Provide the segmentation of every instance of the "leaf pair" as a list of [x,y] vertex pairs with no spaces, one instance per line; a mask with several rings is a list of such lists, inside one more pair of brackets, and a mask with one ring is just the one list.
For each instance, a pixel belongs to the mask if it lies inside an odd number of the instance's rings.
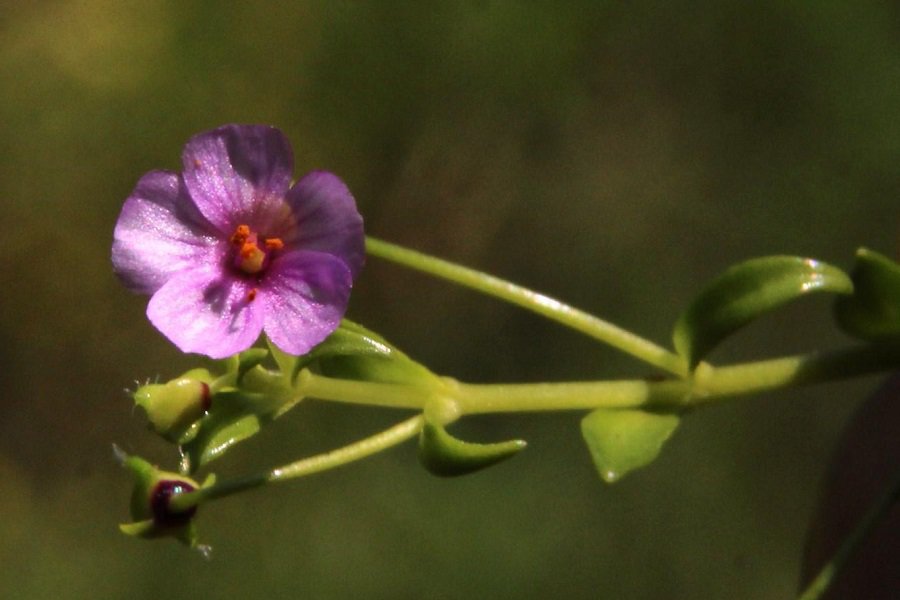
[[707,287],[678,319],[673,336],[676,349],[692,368],[726,337],[755,318],[799,297],[815,292],[830,292],[840,295],[833,306],[838,327],[850,335],[871,342],[895,341],[900,335],[900,265],[881,254],[861,247],[856,254],[856,261],[851,277],[838,268],[816,260],[796,257],[778,256],[750,260],[729,269]]
[[[413,360],[382,337],[357,324],[345,320],[340,328],[308,355],[300,359],[294,369],[294,374],[315,361],[324,375],[360,380],[421,386],[439,395],[445,387],[442,380],[421,364]],[[525,447],[525,442],[520,440],[486,444],[466,442],[456,438],[446,431],[445,421],[449,420],[446,409],[449,402],[437,397],[424,411],[425,422],[419,440],[419,458],[423,466],[431,473],[440,476],[456,476],[471,473],[492,465],[512,456]]]
[[[863,339],[878,341],[897,337],[900,333],[900,266],[877,253],[862,249],[857,254],[857,262],[852,279],[841,269],[813,259],[788,256],[774,256],[749,260],[726,270],[698,295],[676,322],[673,339],[676,351],[683,357],[690,373],[716,347],[729,336],[758,317],[802,296],[826,291],[841,295],[835,305],[837,322],[847,333]],[[615,481],[628,472],[652,462],[679,424],[679,416],[639,410],[616,410],[598,409],[582,420],[582,432],[601,477],[608,482]]]

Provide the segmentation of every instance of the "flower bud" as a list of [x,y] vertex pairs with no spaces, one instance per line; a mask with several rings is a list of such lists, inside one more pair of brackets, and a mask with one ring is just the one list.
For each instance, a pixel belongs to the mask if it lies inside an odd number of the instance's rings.
[[198,507],[192,506],[186,509],[176,510],[171,505],[171,500],[174,495],[193,491],[201,487],[196,481],[176,473],[163,471],[137,456],[127,456],[122,453],[120,457],[125,467],[129,468],[135,476],[136,480],[131,499],[131,514],[133,522],[120,525],[120,530],[127,534],[140,537],[149,538],[172,536],[191,546],[196,545],[196,534],[192,519]]
[[134,394],[134,401],[145,410],[152,429],[168,440],[180,444],[186,443],[196,435],[198,420],[210,409],[211,399],[209,384],[212,378],[206,369],[194,369],[177,378],[162,384],[148,384],[140,387]]

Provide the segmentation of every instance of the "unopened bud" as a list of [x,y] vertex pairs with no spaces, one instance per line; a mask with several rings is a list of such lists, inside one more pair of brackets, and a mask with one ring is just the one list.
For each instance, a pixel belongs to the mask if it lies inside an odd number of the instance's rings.
[[131,500],[131,514],[133,522],[120,525],[120,529],[127,534],[147,538],[173,536],[192,546],[196,545],[196,536],[192,519],[198,507],[194,506],[180,510],[174,510],[170,503],[173,496],[193,491],[201,487],[196,481],[173,472],[162,471],[146,461],[136,456],[123,456],[124,465],[131,470],[136,479]]
[[204,369],[195,369],[163,384],[148,384],[141,387],[134,394],[134,401],[145,410],[151,427],[159,434],[170,441],[181,444],[185,443],[196,435],[196,423],[209,410],[211,403],[209,383],[212,379],[208,371]]

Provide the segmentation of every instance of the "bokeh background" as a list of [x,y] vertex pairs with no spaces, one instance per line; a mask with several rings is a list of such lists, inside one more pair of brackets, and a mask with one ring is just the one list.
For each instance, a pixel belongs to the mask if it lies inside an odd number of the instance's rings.
[[[202,540],[215,548],[211,563],[171,541],[142,542],[117,533],[127,514],[130,480],[112,459],[111,443],[171,466],[174,452],[152,436],[122,390],[138,378],[175,376],[200,361],[178,353],[144,318],[146,298],[130,295],[113,277],[107,255],[120,205],[142,173],[154,168],[179,168],[181,146],[192,134],[229,122],[263,122],[281,127],[294,143],[298,173],[323,167],[342,175],[355,193],[369,233],[501,275],[583,307],[665,344],[680,309],[706,280],[737,260],[772,253],[806,254],[848,266],[859,244],[896,256],[900,178],[900,7],[895,3],[681,2],[260,2],[71,0],[4,3],[0,13],[0,184],[3,241],[0,264],[0,598],[786,598],[797,590],[804,540],[828,460],[843,425],[877,378],[756,397],[691,415],[655,464],[611,487],[600,482],[580,439],[578,414],[486,417],[463,422],[457,431],[475,440],[526,438],[530,449],[505,464],[466,478],[442,481],[419,469],[411,443],[341,470],[215,503],[199,514]],[[357,284],[349,314],[439,372],[474,382],[529,381],[644,376],[647,368],[528,313],[372,259]],[[220,475],[247,473],[342,444],[392,424],[399,414],[309,401],[213,466]],[[828,300],[813,298],[766,318],[722,347],[713,359],[726,362],[845,343],[829,322]]]

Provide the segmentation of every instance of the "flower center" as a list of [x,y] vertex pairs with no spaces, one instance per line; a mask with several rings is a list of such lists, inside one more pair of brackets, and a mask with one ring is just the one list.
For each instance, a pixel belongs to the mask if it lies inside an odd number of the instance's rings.
[[285,243],[279,238],[260,238],[257,233],[252,231],[249,226],[243,224],[238,226],[230,238],[231,243],[235,249],[234,258],[234,265],[239,269],[248,274],[258,274],[266,268],[271,260],[271,254],[283,248]]

